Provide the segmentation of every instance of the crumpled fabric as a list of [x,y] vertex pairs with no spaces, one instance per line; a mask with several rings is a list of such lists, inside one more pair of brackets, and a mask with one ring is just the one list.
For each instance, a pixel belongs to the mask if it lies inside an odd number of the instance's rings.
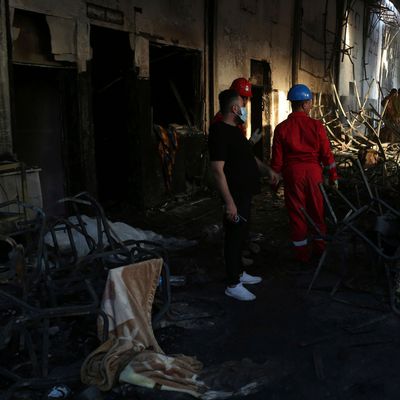
[[[103,296],[102,309],[108,317],[110,339],[104,343],[87,357],[81,368],[81,379],[84,384],[95,385],[101,390],[105,391],[109,390],[119,381],[149,388],[178,391],[190,394],[195,397],[200,397],[206,390],[206,386],[197,378],[202,368],[202,364],[194,358],[183,355],[166,356],[158,344],[151,327],[151,310],[163,262],[163,259],[154,259],[135,264],[110,270]],[[103,327],[99,318],[99,333]]]
[[[142,347],[139,351],[146,349],[151,349],[161,353],[162,351],[157,342],[152,329],[151,322],[151,310],[163,263],[163,259],[159,258],[145,261],[131,265],[110,270],[108,276],[102,299],[101,308],[108,318],[109,326],[109,336],[120,338],[129,338]],[[102,319],[99,319],[99,335],[102,331]]]
[[[155,243],[167,249],[178,249],[190,247],[198,243],[194,240],[188,240],[183,238],[165,237],[152,231],[144,230],[130,226],[122,222],[115,222],[107,221],[111,229],[111,234],[116,241],[129,241],[134,240],[139,241],[143,240]],[[75,229],[72,233],[75,246],[78,256],[81,257],[88,255],[90,253],[90,249],[83,234]],[[98,237],[98,227],[96,218],[92,218],[82,214],[81,218],[90,237],[97,243]],[[71,249],[71,243],[67,230],[56,230],[56,239],[61,250]],[[47,233],[44,239],[46,244],[50,246],[54,246],[54,242],[51,234]],[[79,222],[77,216],[72,216],[67,219],[76,226]],[[108,244],[108,239],[103,231],[102,238],[104,243]]]
[[198,375],[202,368],[202,364],[194,358],[181,355],[168,356],[164,354],[148,351],[144,351],[136,355],[122,371],[119,377],[121,382],[129,383],[149,388],[155,388],[159,390],[172,390],[190,394],[195,397],[201,397],[202,393],[206,390],[205,384],[198,379]]
[[103,391],[108,391],[114,386],[118,378],[119,373],[127,364],[131,360],[135,353],[134,345],[132,341],[128,339],[113,337],[106,341],[88,356],[81,368],[81,378],[82,382],[88,385],[94,385]]

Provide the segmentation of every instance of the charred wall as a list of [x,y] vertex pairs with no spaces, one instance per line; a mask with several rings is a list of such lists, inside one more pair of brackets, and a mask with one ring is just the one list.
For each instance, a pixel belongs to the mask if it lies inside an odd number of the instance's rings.
[[[291,83],[292,24],[294,1],[282,2],[277,0],[269,2],[236,0],[228,1],[218,1],[217,8],[216,48],[215,52],[216,62],[215,108],[217,108],[217,98],[218,92],[229,87],[232,80],[239,76],[251,77],[251,60],[264,61],[270,64],[272,83],[272,87],[276,100],[279,91],[286,91]],[[279,106],[287,109],[286,104]]]
[[[216,76],[215,80],[214,103],[217,104],[218,91],[228,88],[233,79],[239,76],[249,77],[254,85],[259,81],[251,66],[256,62],[268,64],[270,82],[265,86],[262,96],[262,125],[264,133],[264,146],[263,155],[267,159],[274,128],[279,122],[286,118],[290,111],[289,103],[286,98],[287,91],[294,83],[303,83],[309,86],[314,93],[330,93],[330,76],[334,75],[338,56],[336,39],[337,25],[337,2],[330,0],[315,2],[310,0],[272,1],[241,0],[227,1],[223,0],[217,2],[217,20],[215,50]],[[254,126],[248,125],[248,135],[257,127],[255,119],[250,117]],[[252,101],[248,111],[252,116],[256,111]]]
[[[125,200],[147,208],[162,201],[167,195],[159,151],[160,139],[154,129],[155,124],[164,127],[176,126],[183,136],[177,155],[172,194],[184,190],[190,166],[182,160],[201,157],[204,147],[199,137],[207,132],[210,119],[218,109],[218,92],[229,87],[233,79],[242,76],[252,79],[255,95],[249,105],[248,134],[261,124],[264,134],[264,145],[256,152],[267,159],[273,128],[290,113],[286,94],[291,85],[298,82],[307,84],[313,92],[329,95],[331,80],[337,83],[342,100],[350,107],[354,102],[354,82],[360,82],[360,94],[366,93],[371,78],[379,81],[384,90],[398,86],[398,64],[399,42],[395,29],[373,13],[372,1],[366,1],[258,0],[204,0],[195,2],[188,0],[153,1],[103,0],[56,2],[48,0],[1,0],[0,5],[0,116],[0,149],[25,152],[23,135],[33,127],[22,127],[14,123],[25,116],[15,96],[28,88],[21,86],[21,69],[30,70],[26,77],[38,75],[43,79],[56,82],[57,92],[53,93],[60,103],[56,134],[59,138],[63,175],[63,190],[66,195],[85,188],[110,203]],[[369,96],[379,104],[379,90],[373,89]],[[44,121],[37,129],[44,131],[49,128]],[[35,137],[44,138],[45,134],[36,133]],[[36,163],[45,167],[38,156]]]
[[[146,208],[161,201],[165,196],[165,189],[158,150],[158,140],[153,131],[154,112],[160,114],[160,99],[165,98],[165,110],[174,100],[165,95],[165,88],[152,87],[150,73],[150,47],[175,48],[183,52],[182,61],[186,60],[188,52],[197,52],[195,87],[193,91],[197,100],[190,111],[192,124],[198,129],[203,129],[205,124],[204,77],[204,2],[177,1],[163,2],[137,2],[133,7],[130,1],[75,1],[65,2],[12,0],[9,5],[12,28],[3,30],[13,36],[12,53],[0,60],[10,60],[14,69],[22,65],[28,69],[59,70],[69,70],[76,80],[70,87],[75,87],[74,116],[63,114],[60,119],[69,121],[60,131],[60,139],[65,150],[61,157],[65,176],[61,185],[65,194],[85,189],[97,194],[103,201],[118,202],[124,200]],[[22,131],[17,129],[18,142],[14,149],[24,157],[29,142],[21,139]],[[113,53],[121,41],[127,42],[123,51],[128,59],[113,67],[121,57]],[[121,31],[121,36],[107,51],[107,42],[117,35]],[[42,155],[38,155],[36,164],[48,170]],[[20,106],[13,119],[23,120],[22,110]],[[176,119],[171,111],[171,119],[168,123],[187,123]],[[98,29],[104,29],[103,39],[95,35]],[[10,135],[10,128],[4,128],[3,139]],[[4,64],[1,69],[1,74],[8,74]],[[2,47],[2,52],[6,55],[7,46]],[[185,66],[189,74],[192,65]],[[5,87],[2,94],[6,94],[10,91]],[[1,79],[8,85],[8,77]],[[160,80],[160,76],[154,76],[154,81]],[[45,184],[44,192],[51,186]],[[71,88],[63,82],[62,87]],[[39,127],[45,132],[47,126]],[[10,117],[10,111],[3,114]]]
[[1,0],[0,3],[0,152],[8,151],[12,150],[11,116],[10,90],[9,69],[10,34],[9,23],[9,15],[8,0]]

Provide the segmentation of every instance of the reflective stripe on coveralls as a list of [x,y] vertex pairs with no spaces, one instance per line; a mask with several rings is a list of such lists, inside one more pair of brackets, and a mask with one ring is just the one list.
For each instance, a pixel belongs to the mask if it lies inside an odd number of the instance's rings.
[[295,247],[307,246],[306,245],[308,244],[308,240],[306,239],[304,240],[298,241],[294,241],[292,242]]

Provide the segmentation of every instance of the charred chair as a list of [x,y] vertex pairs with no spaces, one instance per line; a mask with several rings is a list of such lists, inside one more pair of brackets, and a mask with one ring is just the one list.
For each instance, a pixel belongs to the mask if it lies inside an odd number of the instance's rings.
[[[375,263],[376,267],[380,268],[384,267],[390,301],[390,305],[394,313],[400,316],[400,309],[398,303],[396,291],[400,290],[400,237],[398,234],[398,228],[400,221],[400,212],[395,209],[382,199],[381,199],[377,188],[373,191],[359,161],[358,164],[361,175],[369,199],[363,206],[357,207],[340,190],[332,188],[333,193],[350,209],[342,219],[338,218],[331,201],[323,185],[320,186],[330,217],[331,222],[335,227],[333,235],[324,235],[319,231],[315,223],[305,210],[301,210],[309,223],[317,233],[319,237],[327,241],[328,245],[334,241],[339,241],[345,237],[347,241],[350,236],[361,241],[372,254],[371,258]],[[326,260],[327,253],[326,249],[319,261],[317,268],[311,281],[308,290],[309,294]],[[357,222],[363,218],[367,219],[371,221],[373,236],[365,231],[365,227]],[[343,278],[343,273],[330,294],[333,295],[341,283]],[[392,221],[395,227],[391,226]],[[393,235],[394,231],[398,235]]]
[[[43,387],[59,381],[60,377],[49,377],[49,354],[51,346],[50,333],[51,321],[58,323],[63,319],[103,315],[99,307],[99,300],[89,279],[69,279],[69,288],[73,293],[74,302],[66,301],[65,290],[59,290],[63,283],[54,278],[49,267],[48,255],[44,238],[47,230],[46,217],[41,209],[16,201],[12,205],[22,211],[17,217],[14,211],[3,211],[7,221],[6,228],[10,236],[3,241],[9,246],[9,260],[0,267],[1,276],[0,291],[0,311],[2,315],[2,325],[0,329],[0,351],[3,362],[0,371],[1,378],[12,383],[6,392],[5,398],[11,398],[16,390],[23,387]],[[72,376],[62,376],[63,382],[80,379],[78,374]],[[107,319],[103,317],[104,321],[104,340],[107,332]],[[3,208],[9,208],[11,204],[8,202]]]
[[[163,258],[160,283],[155,298],[153,317],[153,325],[160,321],[167,312],[171,304],[170,275],[168,261],[168,256],[164,248],[155,242],[131,239],[122,241],[113,229],[100,203],[87,192],[82,192],[77,195],[59,200],[70,207],[72,217],[54,222],[50,230],[53,243],[52,249],[60,255],[60,246],[57,242],[57,230],[67,229],[73,261],[72,268],[84,271],[92,278],[102,276],[105,280],[108,269],[127,265],[154,258]],[[73,230],[80,236],[79,240],[85,242],[86,254],[78,254],[76,243],[76,237]],[[95,220],[96,231],[88,231],[87,221],[87,215]],[[100,285],[99,296],[104,288]],[[57,260],[64,257],[56,257]]]

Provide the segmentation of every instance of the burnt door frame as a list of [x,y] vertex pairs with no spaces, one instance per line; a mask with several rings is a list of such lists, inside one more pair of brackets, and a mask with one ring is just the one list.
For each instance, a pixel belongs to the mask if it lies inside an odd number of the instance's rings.
[[[57,129],[58,141],[57,151],[60,157],[60,163],[57,167],[61,168],[60,174],[63,180],[60,189],[62,192],[58,197],[63,197],[70,194],[72,188],[70,183],[74,180],[72,176],[69,161],[71,156],[70,139],[71,141],[70,132],[74,131],[78,124],[78,114],[76,109],[72,108],[77,95],[76,84],[76,69],[72,68],[60,68],[26,65],[19,63],[13,63],[13,115],[14,119],[13,140],[14,145],[13,150],[17,155],[21,154],[20,161],[27,162],[29,167],[37,163],[42,169],[42,176],[48,172],[42,165],[46,164],[47,155],[38,151],[30,160],[27,156],[29,150],[25,149],[23,143],[25,140],[23,131],[28,127],[18,126],[18,120],[23,118],[24,113],[19,114],[25,108],[22,104],[17,104],[17,90],[21,91],[20,96],[31,85],[35,85],[34,79],[41,80],[54,90],[54,97],[57,101],[57,117],[52,116],[59,121],[52,127]],[[42,182],[42,191],[44,200],[48,202],[43,204],[50,214],[65,214],[65,208],[56,206],[54,202],[60,198],[52,198],[48,189],[44,188]],[[51,129],[51,123],[49,118],[49,127],[37,125],[35,129]],[[40,135],[37,140],[46,140],[45,135]],[[39,147],[43,147],[46,143],[38,143]],[[43,118],[47,111],[43,111]],[[80,158],[79,152],[76,158]],[[74,111],[77,112],[73,118]],[[41,99],[36,99],[39,103]],[[34,157],[39,157],[35,161]],[[45,178],[41,180],[45,183]]]
[[272,84],[270,64],[264,60],[256,60],[252,59],[250,65],[252,88],[253,96],[251,99],[251,114],[250,118],[252,132],[259,127],[262,129],[262,139],[254,147],[254,154],[262,160],[267,160],[270,158],[271,144],[271,138],[272,134],[271,129],[271,102]]

